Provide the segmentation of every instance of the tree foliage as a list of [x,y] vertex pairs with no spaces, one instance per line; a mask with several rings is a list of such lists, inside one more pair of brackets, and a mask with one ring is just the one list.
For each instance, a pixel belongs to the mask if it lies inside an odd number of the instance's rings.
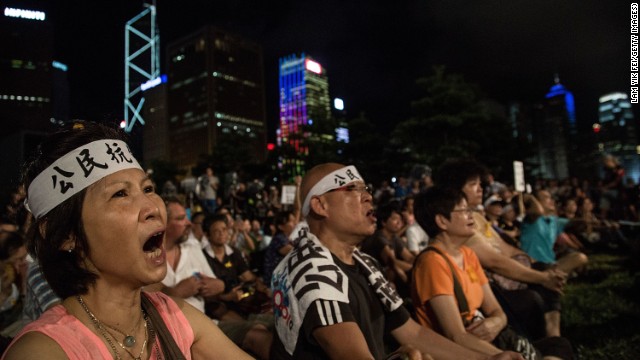
[[444,67],[435,67],[432,75],[417,80],[417,84],[422,92],[422,97],[412,103],[413,116],[397,125],[392,134],[391,141],[393,145],[403,150],[408,156],[410,163],[428,164],[435,169],[448,158],[457,157],[473,157],[494,169],[508,169],[513,158],[514,141],[510,134],[508,121],[505,116],[491,107],[490,102],[483,99],[478,89],[473,85],[465,81],[462,75],[447,73]]

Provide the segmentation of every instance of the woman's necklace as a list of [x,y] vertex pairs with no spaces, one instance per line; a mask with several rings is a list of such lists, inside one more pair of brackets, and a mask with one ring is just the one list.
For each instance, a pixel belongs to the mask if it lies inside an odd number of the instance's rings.
[[[98,320],[85,303],[81,296],[77,295],[77,299],[83,309],[89,316],[96,328],[107,342],[109,344],[115,355],[115,360],[120,360],[121,358],[115,346],[109,337],[113,338],[120,347],[124,350],[135,360],[140,360],[145,350],[148,339],[148,319],[143,310],[145,337],[140,353],[137,357],[130,352],[126,347],[132,347],[137,342],[134,336],[126,334],[116,328]],[[109,331],[105,326],[115,330],[125,336],[123,343],[119,342],[114,334]],[[111,336],[107,336],[107,334]]]

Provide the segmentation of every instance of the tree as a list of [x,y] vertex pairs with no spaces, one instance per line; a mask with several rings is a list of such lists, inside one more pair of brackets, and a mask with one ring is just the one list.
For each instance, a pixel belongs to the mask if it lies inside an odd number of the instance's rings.
[[427,164],[435,169],[447,159],[454,157],[474,157],[493,169],[510,169],[510,164],[514,157],[515,142],[510,134],[508,121],[505,116],[489,106],[490,102],[483,100],[477,87],[466,82],[461,74],[446,74],[445,67],[435,67],[432,75],[418,79],[417,84],[424,93],[423,97],[411,103],[414,116],[398,124],[392,134],[392,144],[408,155],[409,164]]

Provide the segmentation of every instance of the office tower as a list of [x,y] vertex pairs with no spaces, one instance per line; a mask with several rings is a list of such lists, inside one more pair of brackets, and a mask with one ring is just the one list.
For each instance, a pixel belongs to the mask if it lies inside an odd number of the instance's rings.
[[23,2],[15,1],[3,1],[0,10],[0,104],[0,151],[5,155],[0,157],[0,166],[3,170],[0,180],[0,186],[5,189],[16,184],[20,165],[35,148],[47,131],[52,129],[51,119],[68,120],[68,93],[67,66],[53,60],[53,26],[44,9],[22,8]]
[[599,99],[599,122],[592,127],[596,136],[598,147],[598,151],[601,155],[608,154],[614,155],[621,163],[625,169],[626,175],[636,181],[640,175],[640,150],[637,135],[636,125],[628,95],[619,91],[601,96]]
[[331,120],[330,102],[326,70],[322,65],[303,53],[299,56],[293,55],[281,58],[279,62],[280,124],[278,131],[278,145],[282,148],[279,166],[285,178],[304,174],[311,152],[321,152],[324,145],[329,145],[334,142],[336,127]]
[[206,26],[198,31],[168,45],[167,52],[167,70],[168,80],[167,87],[170,157],[179,167],[186,169],[196,165],[200,156],[216,155],[214,149],[219,145],[224,144],[249,151],[253,162],[264,161],[266,154],[266,122],[264,98],[264,82],[262,48],[252,41],[211,26]]
[[554,84],[545,97],[545,101],[541,108],[542,112],[538,112],[539,116],[534,126],[538,148],[538,158],[541,176],[548,178],[563,179],[568,177],[571,172],[570,166],[575,163],[568,160],[577,153],[576,130],[576,121],[574,99],[572,93],[563,86],[556,74]]

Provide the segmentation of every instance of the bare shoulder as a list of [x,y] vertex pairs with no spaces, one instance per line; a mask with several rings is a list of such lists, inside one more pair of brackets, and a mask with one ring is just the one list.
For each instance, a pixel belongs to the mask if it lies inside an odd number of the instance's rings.
[[42,333],[33,331],[27,333],[14,343],[10,347],[5,354],[4,359],[9,360],[18,359],[22,360],[39,359],[68,359],[65,352],[62,349],[53,339]]

